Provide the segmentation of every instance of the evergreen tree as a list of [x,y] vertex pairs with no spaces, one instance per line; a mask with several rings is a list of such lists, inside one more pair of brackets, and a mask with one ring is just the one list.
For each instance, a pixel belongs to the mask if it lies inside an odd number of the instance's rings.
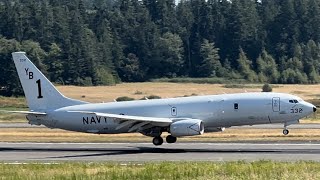
[[157,49],[159,49],[159,55],[158,53],[159,58],[158,67],[158,72],[155,72],[162,77],[176,77],[179,73],[182,68],[184,63],[183,58],[183,46],[181,38],[177,34],[173,34],[168,32],[169,33],[165,33],[162,37],[161,36],[158,42]]
[[273,30],[272,29],[271,36],[273,37],[273,41],[274,47],[272,47],[276,49],[276,57],[279,58],[283,56],[292,56],[293,54],[294,47],[296,44],[299,37],[299,28],[297,18],[298,18],[294,8],[294,5],[293,0],[284,0],[280,2],[280,11],[278,15],[275,19]]
[[179,33],[181,38],[183,42],[184,48],[184,55],[185,61],[184,68],[185,74],[183,75],[189,75],[192,73],[190,73],[192,68],[191,55],[191,38],[190,40],[191,34],[191,29],[193,25],[194,21],[194,16],[192,12],[191,2],[189,1],[181,0],[177,7],[177,20],[179,21],[180,27]]
[[204,77],[212,77],[216,76],[221,77],[223,74],[223,68],[220,62],[220,59],[218,51],[219,51],[219,48],[215,48],[215,47],[214,43],[210,43],[208,40],[204,39],[204,41],[201,46],[201,55],[202,61],[198,68],[199,74],[199,76]]
[[120,74],[120,78],[124,80],[129,82],[140,81],[143,79],[143,72],[141,72],[140,67],[139,60],[135,54],[130,53],[127,58],[126,58],[120,63],[119,70],[121,72]]
[[[149,14],[150,12],[153,16],[153,20],[160,28],[162,33],[171,32],[175,33],[176,32],[179,30],[178,23],[176,16],[175,5],[175,0],[158,0],[155,2],[156,8],[155,6],[155,11],[152,12],[152,9],[149,10]],[[156,15],[154,15],[155,13],[153,12],[156,12]]]
[[[257,39],[258,37],[258,31],[260,28],[260,21],[257,10],[255,1],[249,0],[233,0],[229,15],[227,27],[228,31],[227,30],[229,45],[229,52],[231,60],[235,60],[239,52],[239,47],[243,48],[249,52],[249,59],[256,59],[258,55],[261,50],[261,44],[260,46]],[[236,66],[236,62],[230,62],[235,66]]]
[[278,31],[280,30],[276,28],[278,27],[274,27],[275,21],[278,16],[280,12],[280,5],[278,1],[271,0],[261,0],[261,2],[259,6],[259,13],[261,18],[262,24],[262,29],[260,32],[261,41],[263,45],[263,46],[267,51],[273,55],[277,54],[276,53],[276,44],[278,39],[275,39],[279,37],[274,36],[274,31]]
[[257,71],[259,79],[260,82],[277,83],[278,81],[279,76],[280,76],[277,65],[273,57],[265,50],[263,50],[257,61],[257,67],[258,71]]
[[62,84],[64,84],[63,75],[63,66],[62,55],[62,51],[60,47],[55,43],[53,43],[50,47],[50,49],[46,58],[45,59],[44,63],[47,64],[49,75],[49,79],[54,82]]
[[320,1],[318,0],[310,0],[306,3],[308,3],[307,8],[306,18],[304,26],[304,27],[305,28],[300,30],[303,31],[304,35],[304,38],[305,42],[311,40],[313,40],[317,42],[320,42],[320,10],[319,5],[320,7]]
[[305,45],[303,45],[303,50],[302,48],[303,54],[302,60],[304,65],[304,69],[303,71],[308,75],[310,83],[318,83],[319,81],[319,75],[320,71],[319,70],[320,66],[319,61],[320,63],[320,49],[318,45],[312,40],[311,40]]
[[22,86],[21,88],[20,82],[18,79],[18,75],[14,66],[11,55],[12,52],[19,51],[21,47],[19,42],[15,40],[10,40],[3,38],[0,37],[0,65],[1,63],[0,70],[0,95],[5,96],[19,95],[23,95]]
[[256,74],[252,69],[252,64],[250,60],[247,57],[244,51],[240,48],[240,50],[239,57],[237,61],[238,61],[238,71],[244,78],[250,82],[257,82],[258,79]]
[[[186,76],[191,77],[209,77],[213,76],[234,79],[246,79],[251,82],[258,81],[272,83],[320,83],[320,0],[259,0],[183,0],[176,3],[172,0],[68,0],[46,0],[36,1],[0,0],[0,55],[5,61],[10,59],[10,53],[16,50],[27,51],[28,55],[51,80],[57,83],[77,85],[98,85],[113,84],[121,81],[145,81],[153,78]],[[7,77],[16,78],[13,63],[1,61],[1,69],[3,74],[0,83],[2,89],[10,89],[3,94],[9,95],[21,93],[18,84],[11,83]]]

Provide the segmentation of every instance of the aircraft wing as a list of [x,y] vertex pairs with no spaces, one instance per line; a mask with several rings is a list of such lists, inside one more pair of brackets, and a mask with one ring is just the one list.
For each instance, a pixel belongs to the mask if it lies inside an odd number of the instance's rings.
[[130,127],[129,132],[132,132],[142,128],[143,129],[147,128],[148,127],[158,126],[162,126],[162,127],[170,125],[173,121],[169,118],[149,117],[138,116],[124,115],[113,114],[105,113],[94,112],[80,111],[68,111],[71,112],[76,112],[80,113],[93,115],[102,117],[111,118],[117,120],[119,120],[119,124],[116,130],[118,130],[124,127]]
[[137,116],[123,115],[114,114],[104,113],[95,112],[79,111],[68,111],[71,112],[77,112],[85,114],[89,114],[98,116],[110,118],[122,120],[127,120],[140,121],[151,122],[166,123],[171,124],[173,122],[170,118],[166,118],[150,117]]
[[44,116],[48,114],[43,112],[28,111],[5,111],[1,110],[0,112],[5,113],[15,113],[19,114],[32,115],[39,115]]

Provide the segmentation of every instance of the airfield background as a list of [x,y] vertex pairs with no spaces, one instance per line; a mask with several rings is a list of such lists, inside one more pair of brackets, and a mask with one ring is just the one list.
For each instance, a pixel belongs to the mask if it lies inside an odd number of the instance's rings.
[[118,83],[122,81],[128,82],[145,81],[161,78],[187,77],[210,78],[215,82],[235,81],[240,82],[295,83],[319,83],[320,63],[320,10],[319,6],[320,0],[263,0],[259,1],[247,0],[186,0],[177,2],[171,0],[42,0],[36,1],[0,0],[0,79],[1,95],[9,96],[23,94],[11,58],[11,52],[24,50],[43,72],[55,83],[69,85],[108,85]]

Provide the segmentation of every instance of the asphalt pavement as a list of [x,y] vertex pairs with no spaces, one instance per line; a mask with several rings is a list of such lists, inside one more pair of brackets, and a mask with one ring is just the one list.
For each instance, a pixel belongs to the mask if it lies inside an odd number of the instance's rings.
[[320,144],[298,143],[185,143],[165,144],[156,147],[150,143],[0,143],[0,161],[5,162],[40,162],[44,163],[51,162],[76,161],[93,162],[115,161],[116,162],[148,162],[171,161],[236,161],[240,160],[249,161],[264,160],[287,161],[299,161],[301,160],[320,161]]

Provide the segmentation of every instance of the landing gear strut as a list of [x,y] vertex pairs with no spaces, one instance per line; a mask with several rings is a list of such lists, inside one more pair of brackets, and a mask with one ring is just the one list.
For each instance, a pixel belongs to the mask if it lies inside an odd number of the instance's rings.
[[168,135],[166,138],[166,142],[169,143],[175,143],[177,140],[177,138],[171,135]]
[[284,135],[288,135],[289,134],[289,130],[288,129],[284,129],[283,132]]
[[163,143],[163,138],[160,136],[156,137],[154,137],[153,140],[153,144],[157,146],[164,144]]

